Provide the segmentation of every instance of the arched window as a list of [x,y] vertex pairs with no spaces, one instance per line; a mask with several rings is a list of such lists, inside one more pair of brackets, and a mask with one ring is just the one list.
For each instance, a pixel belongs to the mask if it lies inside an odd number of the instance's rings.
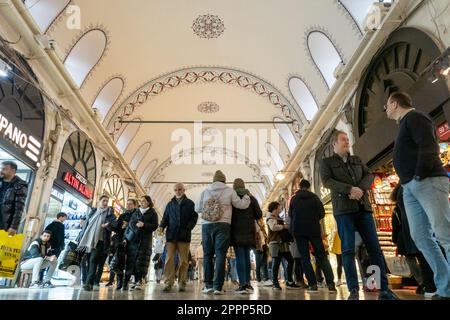
[[[133,123],[128,123],[122,132],[116,143],[117,148],[118,148],[121,153],[124,154],[128,146],[133,139],[137,134],[141,126],[141,124]],[[137,120],[139,119],[134,119]]]
[[318,110],[318,106],[311,92],[304,82],[300,78],[294,77],[289,80],[289,86],[291,93],[308,121],[311,121],[314,117]]
[[35,21],[42,33],[45,33],[46,31],[52,23],[66,7],[69,4],[70,0],[25,0],[24,4],[31,15]]
[[334,44],[331,41],[323,32],[317,31],[312,31],[308,36],[307,42],[309,51],[313,60],[317,67],[319,69],[329,88],[331,88],[336,80],[334,76],[334,72],[336,68],[342,60],[342,59]]
[[276,169],[278,171],[282,170],[282,169],[284,166],[284,162],[281,157],[279,152],[274,146],[274,145],[268,142],[267,144],[266,142],[266,147],[268,154],[271,158],[272,159]]
[[100,118],[100,121],[103,121],[111,107],[112,107],[119,97],[124,87],[124,83],[123,79],[117,77],[112,79],[105,84],[97,96],[92,106],[94,108],[98,109],[99,114]]
[[[348,11],[360,28],[362,31],[364,28],[363,23],[365,18],[367,15],[369,8],[375,1],[373,0],[339,0],[339,1],[344,8]],[[389,1],[387,1],[386,0],[381,2],[390,3],[393,2],[388,0]]]
[[106,48],[107,42],[106,34],[101,30],[97,29],[93,29],[84,34],[76,43],[69,53],[65,60],[64,64],[70,75],[71,75],[78,87],[81,87],[87,76],[101,58]]
[[155,159],[149,163],[144,171],[141,176],[140,181],[143,186],[145,186],[148,184],[148,180],[156,167],[158,161]]
[[[274,124],[274,126],[280,136],[288,148],[290,153],[292,154],[296,147],[297,143],[294,136],[292,132],[287,124]],[[283,121],[283,119],[279,118],[275,118],[272,120],[277,121]]]
[[139,147],[132,159],[131,162],[130,166],[132,170],[137,170],[144,159],[145,157],[148,153],[151,147],[151,143],[149,142],[147,142],[145,143]]

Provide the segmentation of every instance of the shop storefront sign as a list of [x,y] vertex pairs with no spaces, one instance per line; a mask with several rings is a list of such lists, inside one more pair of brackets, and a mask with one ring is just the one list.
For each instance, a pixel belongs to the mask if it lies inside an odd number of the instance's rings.
[[52,190],[51,195],[55,198],[61,201],[61,203],[64,199],[64,194],[57,190],[58,189],[52,188]]
[[81,195],[88,199],[92,199],[92,194],[93,194],[92,190],[87,187],[87,180],[78,173],[73,174],[70,172],[65,172],[63,177],[63,181],[79,192]]
[[437,131],[437,135],[439,140],[442,141],[448,141],[450,138],[450,128],[448,123],[446,122],[438,126]]
[[122,206],[116,199],[114,202],[114,210],[116,215],[120,215],[122,211]]
[[39,168],[39,160],[41,153],[42,144],[36,138],[31,135],[29,135],[23,131],[24,129],[19,127],[4,115],[0,114],[0,133],[3,138],[7,140],[18,148],[22,150],[27,158],[31,160]]

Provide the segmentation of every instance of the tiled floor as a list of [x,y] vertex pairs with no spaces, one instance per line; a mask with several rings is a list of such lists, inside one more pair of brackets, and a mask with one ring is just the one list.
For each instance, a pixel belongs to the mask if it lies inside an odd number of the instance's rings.
[[[345,300],[348,295],[348,292],[345,286],[338,287],[338,294],[329,294],[327,289],[319,289],[319,293],[315,294],[310,294],[303,290],[288,290],[284,288],[282,291],[275,291],[271,288],[263,287],[258,288],[254,282],[255,292],[251,294],[242,295],[233,293],[235,287],[231,284],[227,283],[224,287],[226,293],[221,296],[205,295],[201,293],[201,287],[198,282],[188,284],[186,292],[180,293],[176,291],[176,285],[171,293],[162,293],[163,285],[150,282],[147,286],[145,290],[140,291],[128,292],[118,291],[112,288],[102,286],[97,290],[87,292],[79,288],[63,287],[59,287],[51,289],[24,289],[20,288],[10,289],[0,289],[0,300],[201,300],[205,299],[222,300]],[[396,292],[401,299],[412,300],[424,300],[423,296],[415,295],[414,291],[408,290],[396,290]],[[360,292],[360,296],[361,300],[377,300],[377,294]]]

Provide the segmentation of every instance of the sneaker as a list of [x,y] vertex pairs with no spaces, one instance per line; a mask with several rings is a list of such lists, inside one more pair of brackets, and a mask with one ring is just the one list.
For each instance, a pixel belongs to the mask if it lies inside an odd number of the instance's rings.
[[389,289],[385,291],[381,291],[379,294],[378,300],[400,300],[400,299],[394,292]]
[[269,280],[263,281],[263,286],[269,287],[273,285],[273,282]]
[[354,289],[350,291],[350,294],[348,298],[346,299],[349,300],[359,300],[359,289]]
[[303,281],[300,281],[296,282],[296,285],[302,289],[307,289],[308,287],[308,285]]
[[243,286],[239,286],[234,292],[237,294],[243,294],[248,293],[246,289],[247,288]]
[[32,283],[29,287],[29,289],[40,289],[41,287],[39,283],[40,282],[36,282]]
[[249,284],[248,284],[245,286],[244,287],[249,293],[253,293],[254,292],[254,288]]
[[223,295],[225,292],[222,290],[215,289],[213,292],[214,295]]
[[105,284],[105,287],[108,287],[113,286],[113,282],[109,282]]
[[307,289],[307,292],[310,293],[318,293],[318,286],[316,285],[311,285],[313,286],[309,286]]
[[52,285],[50,281],[46,282],[42,285],[42,288],[54,288],[54,287],[53,283]]
[[93,290],[93,286],[89,284],[85,284],[83,287],[84,290],[87,291],[91,291]]
[[325,282],[324,281],[322,282],[317,282],[317,287],[320,288],[325,288],[326,286]]
[[141,284],[137,283],[139,284],[137,284],[134,286],[134,290],[142,290],[142,288]]
[[280,283],[275,283],[277,284],[273,284],[273,290],[282,290],[282,289],[279,284]]
[[340,280],[339,279],[336,283],[336,287],[340,287],[342,285],[342,281]]
[[424,297],[427,298],[432,298],[435,294],[436,296],[437,292],[436,290],[433,292],[428,292],[426,288],[425,287]]
[[300,286],[298,286],[293,282],[287,282],[285,285],[286,289],[300,289]]
[[432,300],[450,300],[450,297],[444,297],[437,294],[436,294],[432,296]]
[[206,288],[206,287],[202,289],[202,293],[204,294],[208,294],[213,293],[214,289],[212,288]]
[[137,284],[134,283],[130,284],[129,289],[129,291],[134,291],[136,286],[136,285]]
[[163,289],[162,291],[165,292],[170,292],[172,288],[172,284],[166,284]]
[[186,283],[179,283],[178,286],[178,292],[185,292],[186,290]]
[[334,294],[338,293],[337,292],[337,290],[334,283],[329,285],[328,286],[329,293]]

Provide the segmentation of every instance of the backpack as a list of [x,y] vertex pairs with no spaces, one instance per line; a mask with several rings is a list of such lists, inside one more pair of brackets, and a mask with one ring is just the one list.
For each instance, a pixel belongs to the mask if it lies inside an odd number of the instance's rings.
[[216,198],[212,197],[210,197],[204,205],[203,208],[201,216],[202,219],[211,222],[215,222],[221,219],[224,213],[224,209],[222,203],[220,202],[220,198],[223,193],[225,189],[224,189],[220,195]]

